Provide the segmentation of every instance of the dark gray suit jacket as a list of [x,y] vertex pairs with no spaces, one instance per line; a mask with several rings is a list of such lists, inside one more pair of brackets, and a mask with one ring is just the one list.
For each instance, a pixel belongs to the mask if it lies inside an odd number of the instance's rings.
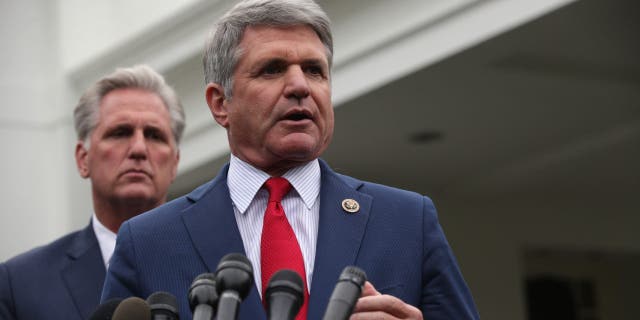
[[83,229],[67,235],[47,245],[29,251],[0,264],[0,319],[7,320],[17,319],[24,320],[36,320],[45,319],[49,320],[62,319],[66,320],[87,319],[98,305],[105,275],[105,268],[97,239],[90,224]]

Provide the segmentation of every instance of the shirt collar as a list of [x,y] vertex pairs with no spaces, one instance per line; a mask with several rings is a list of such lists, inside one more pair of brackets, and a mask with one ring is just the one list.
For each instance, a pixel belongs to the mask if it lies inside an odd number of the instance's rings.
[[98,241],[102,256],[105,267],[108,267],[110,260],[115,248],[116,238],[116,234],[104,226],[99,220],[94,213],[92,217],[92,227]]
[[[232,154],[231,156],[227,181],[229,187],[231,199],[238,210],[244,214],[251,203],[253,199],[264,183],[270,176],[266,173],[243,161]],[[290,182],[292,186],[300,196],[307,208],[310,209],[318,197],[320,190],[320,168],[318,159],[315,159],[307,163],[289,170],[282,176]]]

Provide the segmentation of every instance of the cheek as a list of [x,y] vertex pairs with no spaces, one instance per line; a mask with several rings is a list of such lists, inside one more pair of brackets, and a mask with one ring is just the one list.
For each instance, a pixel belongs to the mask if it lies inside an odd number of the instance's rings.
[[157,148],[151,152],[152,161],[155,166],[160,170],[164,172],[171,172],[169,169],[176,165],[177,159],[176,153],[171,148],[167,147]]
[[259,105],[255,104],[246,104],[241,106],[236,106],[236,109],[230,114],[229,118],[230,128],[233,135],[237,137],[244,137],[247,139],[258,136],[264,126],[268,126],[269,122],[269,118],[271,113],[269,108],[264,104]]
[[[90,151],[90,155],[89,157],[90,161],[94,162],[95,165],[104,166],[112,166],[116,165],[116,161],[119,153],[118,148],[112,147],[105,147],[97,146],[91,147],[95,149]],[[91,151],[94,151],[93,154]]]
[[237,106],[241,108],[240,112],[245,114],[245,116],[251,116],[254,118],[264,118],[268,117],[279,102],[283,99],[281,85],[272,84],[271,86],[254,86],[249,90],[246,91],[242,100]]
[[320,112],[325,123],[323,124],[325,125],[327,129],[331,129],[333,127],[334,113],[330,98],[322,97],[318,97],[320,98],[316,99],[318,106]]
[[318,84],[313,88],[312,92],[313,98],[316,102],[320,108],[331,108],[331,91],[329,87],[323,84]]

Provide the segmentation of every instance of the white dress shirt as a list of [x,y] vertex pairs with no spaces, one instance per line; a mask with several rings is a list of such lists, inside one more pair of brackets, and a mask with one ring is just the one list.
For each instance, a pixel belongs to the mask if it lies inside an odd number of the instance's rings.
[[[270,176],[266,173],[232,155],[231,156],[227,181],[237,223],[246,253],[253,266],[255,283],[260,295],[262,294],[261,279],[260,246],[264,215],[268,201],[268,191],[262,187],[264,183]],[[304,261],[307,284],[310,291],[316,248],[320,203],[320,167],[317,159],[304,165],[291,169],[282,176],[292,184],[292,190],[282,199],[282,205],[288,220],[298,240]]]
[[92,224],[93,230],[96,236],[101,252],[105,266],[105,268],[108,268],[109,263],[114,251],[116,242],[116,237],[117,235],[107,228],[99,221],[94,213],[92,217]]

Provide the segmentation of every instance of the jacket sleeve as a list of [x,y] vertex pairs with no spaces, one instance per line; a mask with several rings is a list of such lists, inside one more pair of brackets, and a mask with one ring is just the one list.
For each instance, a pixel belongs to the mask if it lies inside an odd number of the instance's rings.
[[438,221],[436,210],[430,198],[424,197],[423,206],[423,273],[422,300],[421,309],[425,319],[480,319],[469,289],[464,280],[452,251],[446,239],[443,231]]

